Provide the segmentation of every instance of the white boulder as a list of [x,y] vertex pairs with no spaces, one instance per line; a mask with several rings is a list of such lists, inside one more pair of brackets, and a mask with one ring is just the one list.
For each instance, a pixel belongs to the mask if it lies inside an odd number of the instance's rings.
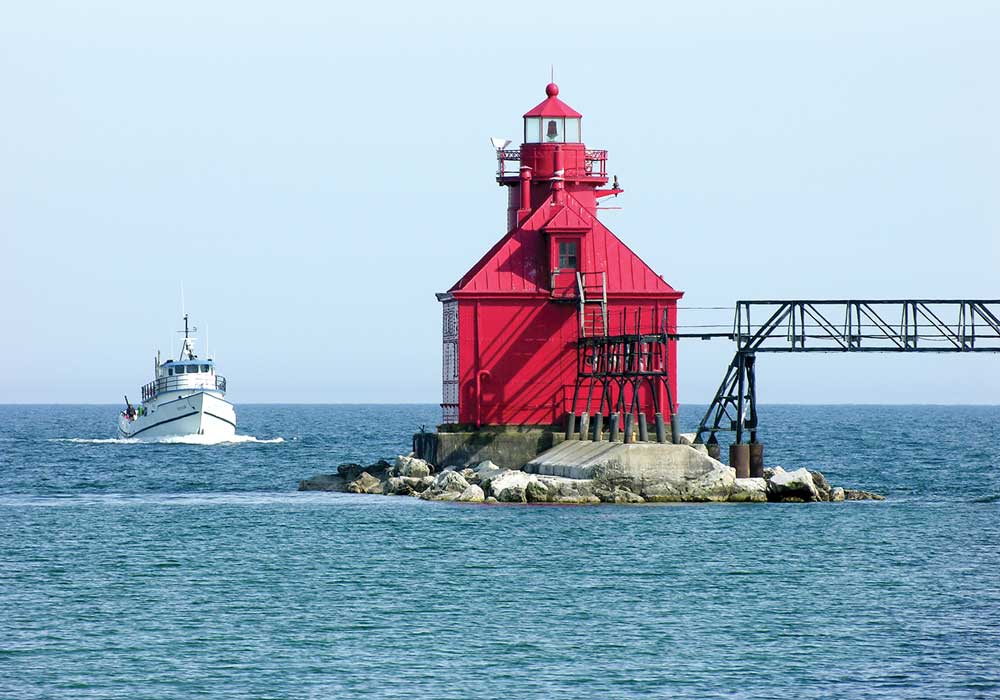
[[485,501],[485,495],[481,487],[475,484],[470,484],[460,495],[457,500],[460,502],[481,503]]
[[393,468],[393,476],[402,476],[418,478],[429,476],[433,470],[427,461],[410,456],[401,456],[396,458]]
[[733,502],[767,502],[767,481],[762,478],[736,478],[733,487],[729,500]]
[[789,472],[780,467],[775,467],[774,472],[768,480],[768,491],[773,499],[787,501],[816,501],[821,499],[813,479],[812,475],[805,467]]

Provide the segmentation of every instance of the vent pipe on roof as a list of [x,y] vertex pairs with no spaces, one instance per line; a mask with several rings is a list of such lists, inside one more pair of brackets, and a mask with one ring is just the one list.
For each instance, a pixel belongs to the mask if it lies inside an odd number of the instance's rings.
[[531,211],[531,188],[532,170],[530,166],[521,166],[520,171],[520,206],[518,214],[518,223],[519,225]]
[[564,155],[559,145],[556,145],[553,154],[553,175],[551,179],[554,198],[554,203],[560,205],[564,203],[564,176],[565,172],[564,163]]

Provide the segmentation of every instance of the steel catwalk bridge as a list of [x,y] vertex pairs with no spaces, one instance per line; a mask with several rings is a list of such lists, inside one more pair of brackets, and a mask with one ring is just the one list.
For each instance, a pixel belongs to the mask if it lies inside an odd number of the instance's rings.
[[717,444],[716,432],[735,431],[735,444],[741,444],[748,433],[752,444],[757,442],[757,413],[755,363],[757,353],[875,353],[1000,353],[1000,300],[967,300],[894,299],[890,300],[769,300],[737,302],[731,331],[702,333],[670,333],[669,337],[675,339],[703,338],[727,338],[736,342],[737,349],[722,381],[698,428],[697,443]]

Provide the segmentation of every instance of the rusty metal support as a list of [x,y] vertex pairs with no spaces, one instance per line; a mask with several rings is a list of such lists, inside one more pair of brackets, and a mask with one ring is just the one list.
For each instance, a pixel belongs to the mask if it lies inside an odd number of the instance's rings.
[[717,461],[721,461],[721,448],[713,434],[710,439],[706,444],[707,451],[709,456]]
[[757,478],[763,477],[764,463],[764,444],[757,442],[751,442],[749,445],[749,463],[750,477]]
[[736,472],[736,478],[748,478],[750,474],[750,452],[748,444],[735,443],[730,445],[729,450],[729,462],[731,467],[735,468]]

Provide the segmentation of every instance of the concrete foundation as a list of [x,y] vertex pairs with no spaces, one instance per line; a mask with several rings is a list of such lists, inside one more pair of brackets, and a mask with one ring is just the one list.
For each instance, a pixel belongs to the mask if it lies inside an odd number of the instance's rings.
[[735,482],[735,473],[729,468],[690,446],[653,443],[621,443],[582,441],[566,441],[533,459],[524,466],[524,472],[592,481],[604,485],[617,485],[641,496],[648,501],[691,501],[726,500],[731,493]]
[[506,469],[520,469],[539,454],[565,441],[564,430],[557,428],[541,428],[486,427],[476,430],[414,434],[414,451],[417,457],[427,460],[439,468],[474,466],[487,459]]

